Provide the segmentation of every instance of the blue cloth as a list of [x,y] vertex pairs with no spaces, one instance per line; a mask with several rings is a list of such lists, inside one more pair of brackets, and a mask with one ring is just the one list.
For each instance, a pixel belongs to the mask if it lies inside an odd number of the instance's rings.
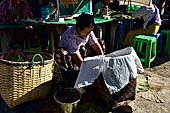
[[115,34],[116,32],[115,37],[115,42],[116,42],[114,46],[114,50],[118,50],[123,48],[123,43],[126,32],[126,29],[127,21],[123,19],[120,19],[122,20],[118,21],[117,27],[116,30]]
[[155,21],[156,23],[156,21],[158,18],[159,14],[159,10],[155,4],[153,4],[155,9],[155,16],[148,22],[147,26],[149,26],[153,24]]

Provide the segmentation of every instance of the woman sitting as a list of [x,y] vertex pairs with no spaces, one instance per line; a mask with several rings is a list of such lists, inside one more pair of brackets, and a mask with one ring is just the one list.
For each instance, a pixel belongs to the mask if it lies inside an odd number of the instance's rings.
[[[75,26],[73,26],[65,31],[62,36],[61,41],[59,45],[60,48],[56,51],[56,60],[57,62],[63,70],[62,72],[64,80],[64,86],[67,87],[73,87],[78,75],[79,74],[74,72],[79,72],[80,67],[82,63],[84,57],[91,56],[100,55],[104,55],[104,47],[103,43],[96,38],[93,32],[94,26],[94,21],[93,16],[83,13],[76,19],[77,21]],[[83,111],[84,104],[91,102],[95,104],[105,111],[106,110],[107,111],[112,109],[112,107],[117,107],[119,103],[127,100],[128,99],[134,99],[135,93],[136,83],[136,79],[131,80],[128,85],[127,85],[120,91],[112,95],[110,95],[102,76],[101,74],[94,82],[93,84],[86,87],[84,87],[85,91],[83,94],[78,106],[78,109]]]

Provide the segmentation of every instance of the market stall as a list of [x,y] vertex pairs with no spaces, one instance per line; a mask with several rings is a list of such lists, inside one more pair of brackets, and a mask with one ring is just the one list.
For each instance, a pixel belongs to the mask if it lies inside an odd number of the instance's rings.
[[[41,14],[34,18],[34,13],[31,12],[30,6],[26,0],[17,0],[13,3],[12,0],[3,0],[0,5],[4,6],[2,8],[6,13],[0,12],[1,19],[0,17],[0,33],[11,31],[15,34],[17,31],[19,39],[23,39],[24,41],[19,44],[25,48],[20,50],[19,46],[12,48],[16,44],[11,45],[10,41],[12,38],[16,42],[14,38],[13,34],[9,36],[9,40],[7,39],[5,44],[2,44],[2,36],[4,39],[5,35],[1,35],[1,46],[8,46],[2,51],[8,54],[2,53],[0,60],[0,64],[1,68],[0,81],[1,84],[0,89],[1,95],[3,100],[8,104],[9,108],[14,108],[21,104],[21,105],[26,106],[25,103],[34,100],[42,99],[46,99],[44,103],[48,100],[47,104],[54,106],[52,109],[59,108],[55,104],[46,98],[48,93],[50,92],[50,86],[52,85],[55,90],[65,90],[60,88],[61,84],[59,85],[53,84],[52,78],[58,76],[60,73],[56,69],[54,65],[54,55],[56,58],[56,45],[58,45],[61,39],[61,36],[68,27],[76,24],[76,20],[73,18],[85,12],[89,14],[93,13],[92,0],[75,0],[71,1],[63,0],[53,0],[49,2],[39,3],[40,7],[38,11],[41,11]],[[119,41],[116,36],[116,32],[120,34],[118,37],[123,37],[121,34],[123,32],[117,32],[118,25],[121,30],[123,23],[123,19],[129,22],[133,19],[129,16],[120,12],[112,13],[114,15],[109,15],[108,8],[108,4],[111,0],[106,0],[102,9],[98,16],[94,17],[94,21],[96,30],[96,34],[101,38],[105,40],[107,53],[113,52],[114,50],[118,50],[124,48],[121,46],[123,38]],[[24,53],[26,45],[31,48],[32,44],[36,44],[37,37],[44,38],[40,45],[43,46],[48,43],[48,50],[41,49],[40,51],[27,51],[29,54]],[[126,78],[126,82],[119,90],[128,85],[127,87],[130,87],[132,81],[133,85],[133,89],[128,90],[133,90],[133,94],[129,96],[132,96],[135,92],[135,79],[131,80],[133,79]],[[134,59],[138,59],[133,49],[122,50],[126,51],[132,61],[128,61],[135,65]],[[94,82],[97,87],[98,97],[103,94],[99,90],[101,84],[105,84],[103,80],[99,76],[99,81]],[[137,62],[139,67],[134,69],[134,78],[135,78],[137,73],[137,69],[140,68],[142,72],[143,70],[142,66],[138,60]],[[127,66],[129,63],[123,65],[129,71],[127,72],[131,73],[133,66]],[[25,45],[25,41],[29,37],[36,37],[30,40],[29,44],[26,44]],[[105,56],[101,58],[106,60],[111,56]],[[116,52],[112,54],[116,60],[117,56],[113,54],[116,54],[120,52]],[[123,56],[125,55],[121,52],[118,56]],[[36,109],[41,109],[40,105],[37,106],[40,108],[34,108],[38,111],[40,111]],[[24,4],[26,7],[25,11],[22,5]],[[109,93],[105,96],[109,97],[111,95]],[[27,32],[21,33],[23,29]],[[105,62],[101,62],[101,64],[105,65]],[[31,36],[32,30],[34,35]],[[111,61],[115,59],[111,57]],[[54,96],[58,95],[56,92]],[[13,5],[9,5],[10,2]],[[40,35],[38,34],[43,34],[44,36]],[[126,61],[126,58],[122,59]],[[106,87],[105,89],[106,93],[107,91]],[[111,102],[110,98],[108,102]],[[36,12],[35,8],[33,11]],[[48,35],[46,38],[46,33]],[[120,65],[117,67],[120,68]],[[104,80],[109,79],[105,78]],[[110,97],[113,99],[113,96]],[[58,109],[55,112],[57,112],[58,112]],[[22,12],[21,14],[18,12]],[[100,28],[99,30],[96,28]],[[7,76],[3,76],[6,74]],[[54,80],[55,82],[58,80]],[[131,75],[127,76],[130,77]],[[10,85],[7,84],[10,83]]]

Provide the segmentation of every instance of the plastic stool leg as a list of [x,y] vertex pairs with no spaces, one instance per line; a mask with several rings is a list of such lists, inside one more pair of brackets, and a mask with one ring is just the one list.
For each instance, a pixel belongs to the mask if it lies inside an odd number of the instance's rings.
[[153,56],[156,57],[156,42],[154,42],[153,45]]
[[170,51],[170,33],[166,33],[162,32],[163,35],[164,33],[167,37],[166,36],[166,40],[165,53],[165,55],[169,55]]
[[[156,50],[158,51],[156,52],[161,54],[162,50],[161,52],[162,48],[162,34],[160,34],[159,38],[157,40],[157,47],[159,47],[159,50]],[[158,41],[159,39],[159,43]]]
[[170,33],[168,33],[167,38],[168,45],[167,52],[168,57],[170,53]]
[[141,43],[139,40],[137,43],[137,54],[139,52]]
[[152,47],[151,40],[145,44],[148,44],[146,46],[146,50],[145,63],[145,68],[150,68],[150,63],[151,55]]
[[142,50],[143,42],[140,42],[139,47],[139,51],[141,54]]

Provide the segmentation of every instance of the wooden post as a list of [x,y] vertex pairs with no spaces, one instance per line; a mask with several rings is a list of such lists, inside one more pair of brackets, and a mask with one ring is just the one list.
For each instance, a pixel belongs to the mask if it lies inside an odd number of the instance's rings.
[[114,51],[114,45],[115,37],[115,33],[117,25],[117,22],[116,21],[112,21],[111,24],[111,29],[110,33],[111,31],[110,36],[110,40],[109,38],[110,42],[110,46],[109,49],[110,47],[110,52]]
[[48,28],[49,34],[50,35],[49,38],[50,46],[49,44],[50,48],[50,55],[51,53],[54,57],[55,49],[54,44],[54,40],[53,29],[50,25]]

